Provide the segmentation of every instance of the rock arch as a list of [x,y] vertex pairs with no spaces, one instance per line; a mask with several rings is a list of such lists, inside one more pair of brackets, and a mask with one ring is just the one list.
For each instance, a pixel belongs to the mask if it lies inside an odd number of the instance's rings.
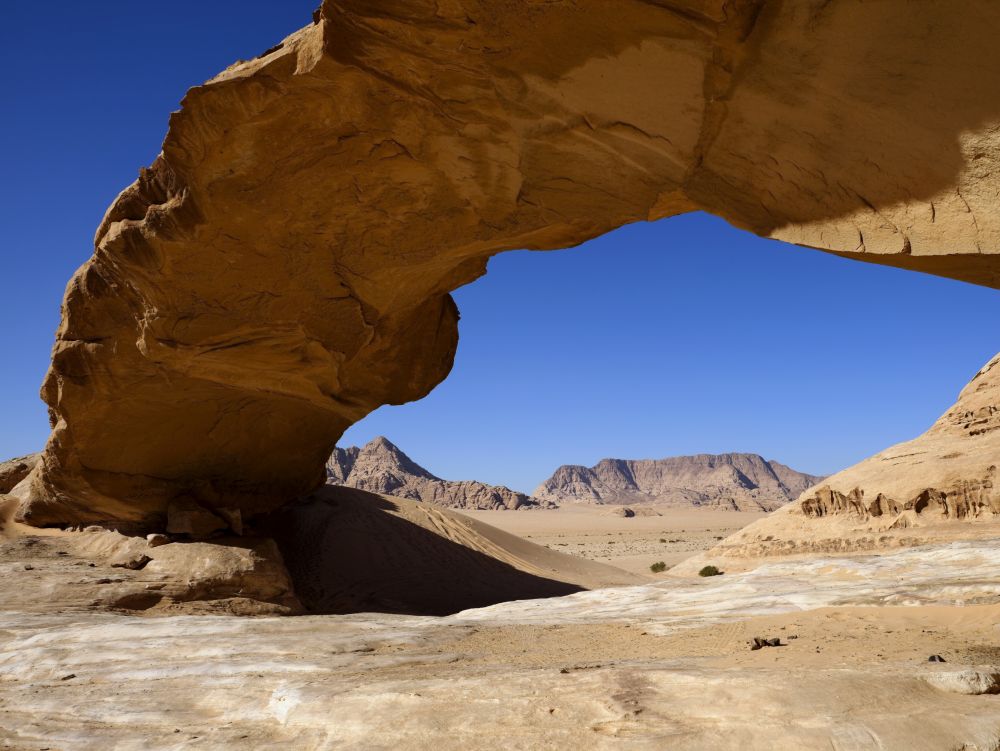
[[95,522],[156,526],[176,498],[252,514],[274,508],[319,484],[324,461],[343,430],[375,407],[421,398],[448,374],[457,342],[458,314],[448,292],[483,274],[489,256],[513,248],[551,249],[572,246],[622,225],[702,208],[759,234],[870,261],[1000,287],[1000,154],[999,46],[1000,6],[991,0],[962,3],[828,0],[326,0],[308,26],[254,60],[237,63],[188,94],[171,120],[161,156],[110,207],[96,234],[94,255],[70,281],[43,397],[50,407],[53,435],[25,490],[20,515],[35,525]]

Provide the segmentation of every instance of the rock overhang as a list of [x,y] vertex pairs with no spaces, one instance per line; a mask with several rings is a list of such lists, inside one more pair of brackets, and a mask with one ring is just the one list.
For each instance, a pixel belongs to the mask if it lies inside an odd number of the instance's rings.
[[854,258],[1000,286],[996,113],[989,87],[1000,77],[1000,52],[989,36],[1000,24],[1000,8],[983,0],[956,10],[932,4],[746,0],[509,3],[497,0],[359,2],[325,2],[315,21],[257,59],[236,64],[188,94],[171,121],[161,156],[111,206],[97,233],[94,256],[70,281],[44,392],[54,433],[24,495],[21,516],[36,525],[119,521],[154,528],[177,497],[192,497],[207,507],[261,514],[319,486],[324,463],[341,432],[374,408],[421,398],[448,374],[456,348],[458,312],[448,292],[484,274],[489,256],[512,248],[567,248],[627,223],[704,209],[757,233]]

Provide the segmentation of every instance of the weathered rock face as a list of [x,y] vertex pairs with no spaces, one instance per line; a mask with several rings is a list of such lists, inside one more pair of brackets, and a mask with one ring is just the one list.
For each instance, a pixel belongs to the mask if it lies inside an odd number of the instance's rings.
[[820,552],[849,552],[998,533],[992,528],[1000,526],[1000,482],[996,472],[1000,451],[1000,354],[987,363],[961,392],[955,405],[939,418],[929,430],[917,438],[892,447],[826,479],[780,511],[741,530],[701,558],[717,560],[720,556],[756,558],[762,556]]
[[703,208],[753,231],[855,257],[1000,287],[1000,216],[994,207],[1000,181],[995,85],[1000,75],[1000,6],[990,0],[946,3],[745,0],[530,0],[326,0],[312,24],[250,62],[239,62],[189,94],[171,120],[161,156],[111,206],[95,237],[95,255],[70,281],[44,394],[54,431],[19,514],[35,525],[112,520],[141,527],[162,526],[168,504],[181,495],[209,508],[239,508],[246,519],[322,484],[324,463],[344,429],[374,408],[421,398],[448,374],[457,342],[457,312],[448,292],[482,274],[489,256],[511,248],[551,249],[570,246],[627,223]]
[[821,477],[801,473],[779,463],[765,460],[757,454],[730,453],[718,455],[707,454],[651,460],[606,459],[589,468],[575,465],[563,465],[534,491],[535,497],[559,503],[574,502],[608,504],[662,503],[679,505],[710,506],[738,510],[773,510],[796,498],[805,489],[821,481]]
[[40,454],[31,454],[26,456],[14,458],[4,462],[0,462],[0,494],[7,494],[17,485],[26,478],[40,459]]
[[380,436],[361,447],[336,448],[327,463],[327,483],[351,487],[375,493],[428,502],[438,506],[466,509],[531,509],[553,505],[502,486],[494,486],[476,481],[447,481],[437,477],[416,463],[387,439]]
[[892,447],[826,480],[815,494],[803,496],[798,505],[804,515],[815,518],[836,514],[850,514],[864,520],[881,517],[903,523],[897,516],[906,510],[926,519],[992,518],[1000,514],[1000,489],[997,485],[997,462],[1000,455],[1000,354],[984,366],[961,392],[956,403],[927,432],[915,439]]

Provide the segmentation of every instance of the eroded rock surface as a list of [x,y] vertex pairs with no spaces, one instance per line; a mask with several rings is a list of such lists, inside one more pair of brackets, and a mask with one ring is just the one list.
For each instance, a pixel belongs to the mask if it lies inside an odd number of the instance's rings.
[[441,479],[417,464],[387,439],[380,436],[361,447],[336,448],[327,463],[327,483],[356,488],[374,493],[422,501],[449,508],[488,510],[525,510],[553,506],[551,502],[545,502],[503,486],[495,486],[476,481],[450,481]]
[[186,495],[207,508],[239,508],[245,520],[322,485],[325,461],[345,428],[379,406],[418,399],[446,377],[456,348],[458,314],[448,292],[482,275],[490,255],[512,248],[565,248],[630,222],[706,209],[752,231],[856,258],[1000,286],[1000,224],[996,80],[1000,77],[1000,5],[990,0],[949,3],[743,0],[585,0],[512,3],[501,0],[326,0],[312,23],[255,59],[235,64],[188,94],[171,120],[162,153],[113,203],[96,233],[94,254],[69,283],[44,394],[54,431],[23,500],[21,517],[35,525],[100,522],[158,529],[172,500]]
[[609,504],[659,503],[749,511],[771,511],[793,500],[804,490],[820,481],[821,477],[799,472],[777,462],[765,460],[757,454],[729,454],[684,456],[653,460],[606,459],[591,467],[563,465],[534,491],[536,497],[558,503],[575,502]]
[[201,612],[246,615],[301,613],[302,609],[275,541],[263,537],[225,538],[197,542],[160,535],[151,540],[93,526],[83,529],[39,530],[11,520],[15,499],[0,494],[0,576],[5,584],[0,589],[0,602],[4,609],[38,613],[114,611],[150,614]]
[[8,493],[23,480],[27,477],[40,458],[40,454],[32,454],[21,457],[14,458],[4,462],[0,462],[0,494]]

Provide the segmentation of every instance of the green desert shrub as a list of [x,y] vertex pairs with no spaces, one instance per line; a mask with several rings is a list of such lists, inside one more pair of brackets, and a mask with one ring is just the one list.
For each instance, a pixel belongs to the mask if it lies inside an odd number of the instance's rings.
[[650,570],[654,573],[659,573],[665,571],[667,567],[666,563],[662,561],[654,563],[650,566]]
[[699,576],[704,577],[714,576],[721,575],[723,572],[713,565],[708,565],[699,570]]

